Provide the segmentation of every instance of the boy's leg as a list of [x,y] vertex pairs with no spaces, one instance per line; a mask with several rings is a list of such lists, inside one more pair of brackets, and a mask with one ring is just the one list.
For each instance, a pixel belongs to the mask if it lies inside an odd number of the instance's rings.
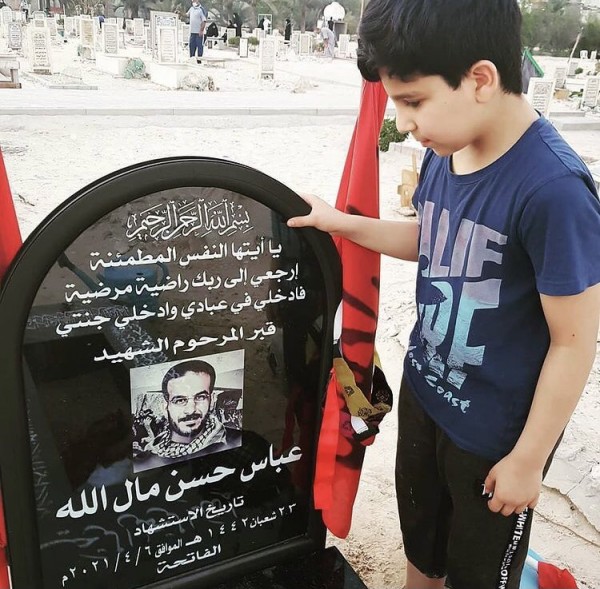
[[448,546],[448,577],[454,589],[518,589],[527,552],[533,511],[529,510],[507,517],[489,510],[486,498],[482,496],[482,484],[495,462],[464,451],[456,446],[444,435],[443,450],[444,477],[449,487],[453,505],[453,514]]
[[195,54],[196,50],[196,38],[195,34],[190,34],[189,44],[190,58],[193,58]]
[[444,585],[444,580],[446,573],[446,552],[451,512],[450,498],[438,473],[437,447],[440,436],[438,428],[415,400],[408,384],[403,379],[398,402],[399,421],[398,430],[398,442],[396,462],[396,492],[405,553],[408,561],[406,589],[441,589]]
[[[448,546],[448,577],[454,589],[519,589],[522,572],[527,554],[533,513],[531,509],[507,517],[489,510],[486,498],[482,497],[482,484],[495,462],[461,450],[443,434],[443,474],[449,488],[453,506],[453,514]],[[555,447],[545,466],[544,476],[548,470],[554,455]]]

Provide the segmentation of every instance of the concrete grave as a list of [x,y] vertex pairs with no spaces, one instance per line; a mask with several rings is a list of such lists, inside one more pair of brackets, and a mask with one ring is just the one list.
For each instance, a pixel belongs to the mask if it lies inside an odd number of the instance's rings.
[[528,99],[534,108],[543,114],[544,116],[548,114],[550,104],[554,91],[554,80],[541,78],[531,78],[529,84],[527,95]]
[[587,60],[588,58],[588,51],[586,50],[581,50],[580,53],[580,59],[583,60]]
[[[158,38],[157,28],[160,27],[174,29],[174,44],[176,47],[177,28],[178,16],[174,13],[170,12],[150,11],[150,35],[151,43],[150,48],[152,57],[155,61],[159,61]],[[166,43],[170,43],[168,39]]]
[[41,28],[37,27],[32,27],[29,32],[29,56],[33,73],[51,74],[52,66],[50,40],[50,31],[45,27]]
[[144,40],[144,28],[145,30],[144,20],[141,18],[134,18],[133,21],[133,33],[134,39],[139,40]]
[[74,21],[74,17],[65,17],[64,20],[64,31],[65,37],[68,37],[75,36],[76,32]]
[[96,29],[94,21],[91,19],[81,18],[80,22],[82,57],[88,59],[94,59],[96,50]]
[[238,50],[240,59],[241,58],[248,58],[249,52],[249,45],[248,38],[243,37],[241,38],[240,39],[239,48]]
[[313,35],[306,33],[301,33],[299,39],[299,48],[298,55],[303,56],[311,55],[313,50]]
[[293,31],[291,37],[290,42],[291,40],[291,48],[294,53],[299,54],[300,35],[301,35],[300,31]]
[[50,31],[50,35],[52,40],[55,41],[58,34],[56,18],[47,18],[46,21],[46,25]]
[[[20,252],[0,292],[0,371],[4,380],[0,406],[0,445],[12,451],[0,453],[0,468],[12,476],[2,479],[13,589],[170,589],[174,588],[249,589],[280,588],[367,589],[335,548],[325,549],[325,529],[313,503],[313,476],[323,397],[331,364],[334,314],[341,299],[341,267],[332,239],[322,232],[290,230],[284,221],[307,210],[305,203],[286,186],[246,166],[207,158],[172,158],[134,165],[87,186],[39,225]],[[201,379],[202,395],[184,398],[205,410],[201,424],[190,424],[192,443],[179,442],[173,425],[178,418],[175,396],[181,377]]]
[[15,53],[11,54],[0,54],[0,75],[1,75],[9,79],[5,80],[0,80],[0,88],[8,88],[17,89],[21,88],[21,84],[19,81],[19,72],[20,64]]
[[157,33],[158,55],[158,64],[173,64],[177,63],[177,32],[175,27],[166,27],[160,26],[156,29]]
[[590,60],[596,61],[597,59],[597,50],[592,50],[590,54]]
[[556,89],[564,89],[567,76],[567,66],[557,66],[554,71],[555,85]]
[[236,35],[236,29],[234,28],[228,28],[226,29],[227,39],[227,45],[231,45],[232,43],[232,39],[237,36]]
[[600,91],[600,76],[588,76],[585,82],[582,99],[581,103],[582,107],[595,108],[598,103],[598,95]]
[[346,34],[340,34],[338,42],[339,42],[339,47],[338,52],[339,56],[344,58],[349,57],[349,49],[350,35]]
[[118,29],[116,23],[109,23],[105,22],[102,29],[102,51],[107,54],[115,55],[118,54]]
[[22,26],[20,22],[12,22],[7,24],[7,28],[8,48],[12,50],[20,51],[22,48],[22,42],[23,30]]
[[273,78],[275,71],[276,41],[273,37],[266,37],[259,42],[259,78]]
[[180,37],[180,44],[184,46],[185,46],[189,45],[190,33],[190,25],[188,24],[182,23],[181,25],[179,39]]
[[575,60],[576,61],[571,61],[568,66],[568,76],[575,76],[575,72],[579,66],[579,62]]

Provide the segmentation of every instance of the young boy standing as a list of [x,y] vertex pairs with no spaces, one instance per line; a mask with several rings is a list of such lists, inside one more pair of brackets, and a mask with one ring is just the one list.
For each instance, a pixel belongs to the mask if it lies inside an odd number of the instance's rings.
[[308,195],[311,214],[289,220],[290,227],[313,226],[384,254],[419,262],[416,290],[418,318],[410,338],[399,402],[399,429],[396,477],[399,514],[408,563],[406,589],[442,589],[447,574],[454,589],[518,589],[527,549],[532,516],[550,460],[585,385],[595,356],[600,310],[600,204],[589,170],[549,123],[532,108],[521,93],[520,13],[516,0],[370,0],[361,21],[359,67],[366,80],[381,80],[396,109],[397,129],[409,132],[427,148],[414,201],[420,223],[386,221],[345,214]]

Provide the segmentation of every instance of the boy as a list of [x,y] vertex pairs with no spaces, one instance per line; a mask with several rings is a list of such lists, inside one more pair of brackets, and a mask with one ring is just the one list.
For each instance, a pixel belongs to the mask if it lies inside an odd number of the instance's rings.
[[454,589],[518,589],[527,549],[532,511],[538,501],[542,480],[556,446],[585,385],[595,355],[600,304],[600,206],[591,176],[580,159],[521,95],[520,11],[515,0],[370,0],[361,22],[359,67],[366,80],[381,80],[395,106],[398,130],[409,131],[427,148],[414,201],[419,213],[419,223],[387,221],[343,214],[310,195],[311,214],[288,220],[291,227],[314,226],[379,252],[419,263],[416,291],[418,318],[410,338],[399,402],[399,426],[396,483],[401,526],[408,563],[406,589],[442,589],[447,574]]

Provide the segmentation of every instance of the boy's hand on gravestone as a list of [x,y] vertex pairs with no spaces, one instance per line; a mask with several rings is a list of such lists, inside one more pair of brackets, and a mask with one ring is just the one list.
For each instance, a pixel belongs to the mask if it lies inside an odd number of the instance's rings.
[[486,493],[491,493],[492,497],[488,502],[488,506],[491,511],[507,516],[516,513],[520,513],[529,508],[534,508],[537,504],[541,490],[542,480],[542,469],[515,455],[509,454],[491,469],[484,483]]
[[348,215],[329,205],[317,196],[308,194],[300,194],[301,197],[310,205],[312,209],[310,213],[304,216],[294,217],[288,220],[287,225],[292,228],[313,227],[329,233],[333,235],[343,235],[348,221]]

